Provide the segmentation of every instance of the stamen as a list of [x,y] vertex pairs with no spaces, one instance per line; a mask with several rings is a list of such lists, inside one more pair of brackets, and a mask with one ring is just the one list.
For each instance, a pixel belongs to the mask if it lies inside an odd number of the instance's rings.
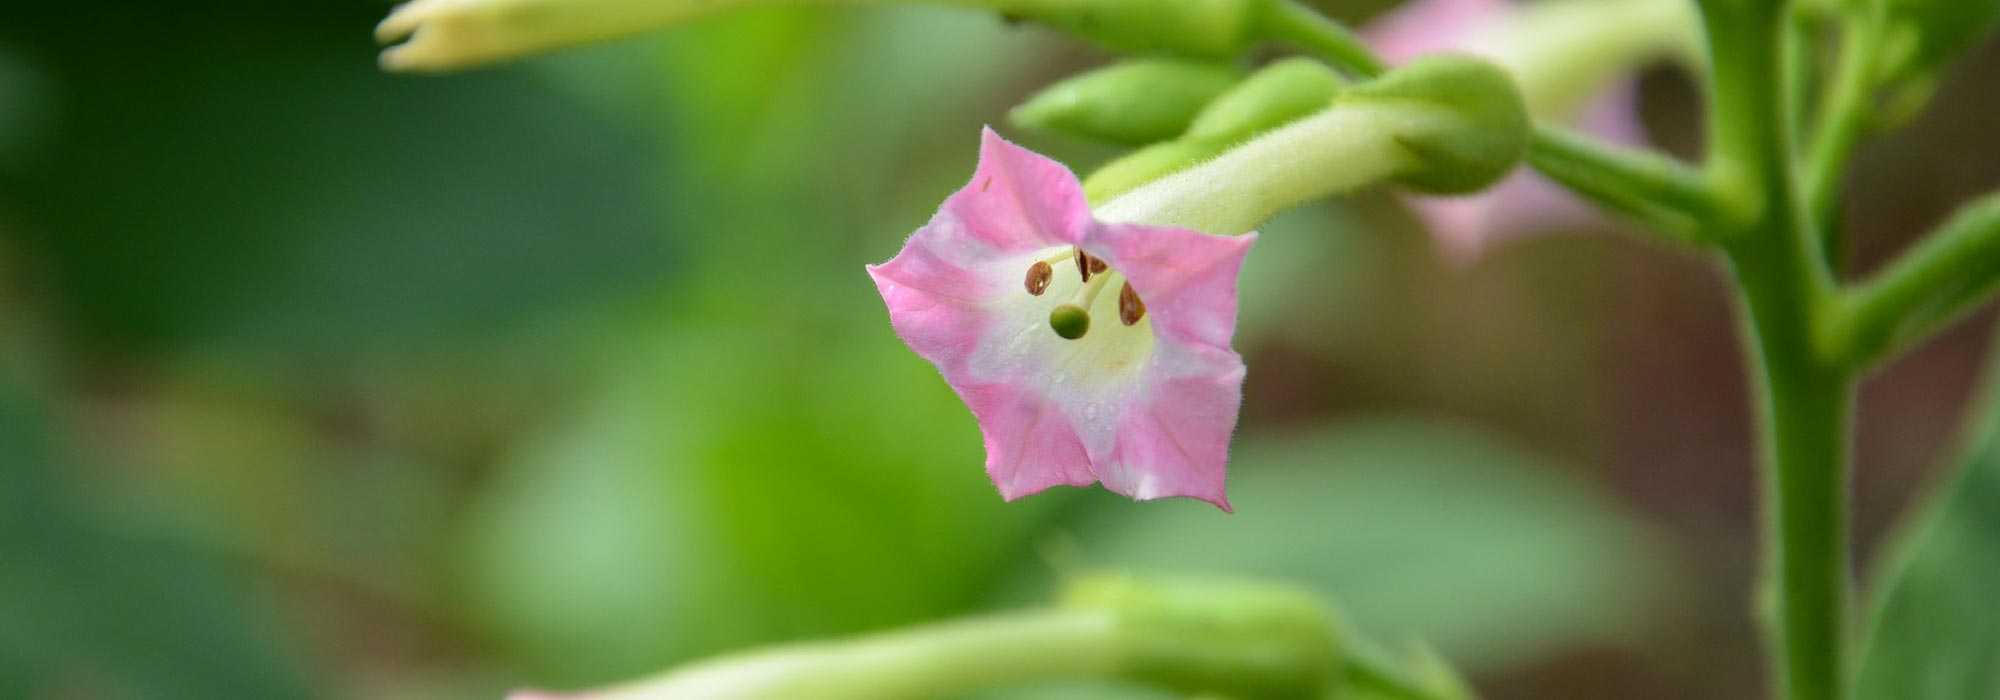
[[1119,314],[1122,325],[1132,326],[1144,317],[1146,310],[1142,300],[1127,281],[1122,285],[1119,297]]
[[1090,257],[1079,248],[1073,248],[1073,258],[1081,278],[1085,282],[1089,281],[1094,271],[1091,264],[1089,263]]
[[1028,269],[1024,283],[1025,288],[1031,295],[1040,296],[1046,291],[1052,281],[1053,269],[1049,262],[1037,261]]
[[1091,274],[1098,274],[1102,273],[1108,269],[1108,264],[1101,259],[1091,256],[1086,256],[1089,268]]
[[1056,307],[1050,314],[1050,325],[1057,335],[1065,339],[1074,340],[1081,338],[1087,333],[1090,323],[1089,314],[1081,306],[1066,303]]

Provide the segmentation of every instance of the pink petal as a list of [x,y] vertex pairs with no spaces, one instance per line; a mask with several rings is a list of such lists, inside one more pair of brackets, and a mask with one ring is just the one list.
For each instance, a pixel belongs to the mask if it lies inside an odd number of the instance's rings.
[[1210,235],[1184,229],[1128,224],[1111,224],[1094,229],[1084,240],[1086,247],[1126,276],[1143,299],[1164,336],[1226,350],[1235,325],[1238,302],[1236,284],[1245,255],[1258,236],[1255,232],[1233,237]]
[[1047,395],[1048,386],[1037,386],[1031,381],[995,383],[951,383],[978,420],[987,457],[985,470],[1004,499],[1010,501],[1059,485],[1086,486],[1099,480],[1070,415]]
[[1090,210],[1077,178],[1063,164],[1008,142],[988,127],[983,130],[980,161],[971,183],[948,199],[941,210],[949,210],[965,225],[969,235],[1003,250],[1030,250],[1077,241],[1091,220]]
[[986,329],[985,315],[979,308],[996,296],[1020,289],[1021,279],[1008,281],[986,274],[982,266],[997,258],[1075,242],[1092,220],[1076,177],[1060,163],[1009,143],[988,128],[983,130],[980,162],[970,183],[948,197],[930,223],[912,235],[897,256],[884,264],[866,267],[891,311],[892,323],[897,333],[917,354],[941,366],[961,366]]
[[1425,54],[1452,50],[1467,51],[1466,40],[1481,26],[1505,12],[1510,4],[1508,0],[1419,0],[1406,3],[1370,22],[1362,34],[1382,57],[1392,63],[1401,63]]
[[[1183,229],[1095,222],[1075,178],[1059,164],[1008,143],[989,131],[985,134],[980,165],[972,183],[946,200],[933,220],[913,234],[894,260],[868,268],[887,304],[894,329],[916,353],[932,362],[978,419],[987,454],[986,473],[1009,501],[1059,485],[1083,486],[1100,481],[1112,490],[1140,499],[1182,496],[1200,498],[1228,510],[1224,482],[1228,444],[1240,409],[1243,364],[1229,346],[1236,319],[1238,273],[1256,234],[1225,238]],[[1023,275],[1035,260],[1058,254],[1072,244],[1103,260],[1143,298],[1148,314],[1134,326],[1124,326],[1116,316],[1117,287],[1107,287],[1092,305],[1093,329],[1081,340],[1061,340],[1048,326],[1047,313],[1069,297],[1054,287],[1040,297],[1024,291]],[[1072,266],[1062,265],[1069,293],[1082,287]]]

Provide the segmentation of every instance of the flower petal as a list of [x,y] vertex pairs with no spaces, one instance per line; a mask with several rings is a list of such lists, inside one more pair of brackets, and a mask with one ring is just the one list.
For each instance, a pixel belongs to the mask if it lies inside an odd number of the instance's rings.
[[[987,130],[979,169],[970,184],[947,199],[930,222],[912,235],[894,259],[869,269],[888,307],[895,331],[921,356],[932,362],[978,420],[987,454],[986,472],[1009,501],[1059,485],[1083,486],[1102,481],[1107,488],[1142,500],[1187,495],[1229,508],[1223,489],[1228,445],[1240,407],[1244,365],[1229,346],[1236,319],[1236,279],[1255,234],[1229,238],[1169,227],[1096,222],[1076,179],[1060,164],[1012,145]],[[1040,295],[1026,290],[1023,275],[1036,261],[1064,255],[1072,244],[1107,263],[1144,301],[1146,313],[1132,325],[1121,322],[1118,287],[1086,286],[1076,266],[1061,265]],[[1050,328],[1050,311],[1071,299],[1086,306],[1095,323],[1082,338],[1066,339]]]
[[989,128],[983,130],[980,162],[971,183],[947,200],[940,213],[949,212],[966,225],[966,234],[998,249],[1020,251],[1076,243],[1091,221],[1090,209],[1077,178],[1063,164],[1008,142]]
[[1467,40],[1483,25],[1506,12],[1510,0],[1419,0],[1403,4],[1370,22],[1364,32],[1364,36],[1383,58],[1392,63],[1402,63],[1421,55],[1445,51],[1466,51],[1473,48],[1466,45]]
[[1218,236],[1177,228],[1121,223],[1094,227],[1084,242],[1085,247],[1128,278],[1154,318],[1156,332],[1163,340],[1180,340],[1227,351],[1235,326],[1238,303],[1236,284],[1244,258],[1257,237],[1255,231],[1241,236]]
[[1027,381],[983,384],[954,384],[954,388],[978,420],[986,452],[986,472],[1005,500],[1011,501],[1058,485],[1087,486],[1099,480],[1067,407],[1049,395],[1048,388]]
[[1020,266],[1016,274],[1026,272],[1021,257],[1050,247],[1073,244],[1092,220],[1079,182],[1063,165],[1005,141],[989,128],[983,131],[981,160],[970,183],[947,198],[931,221],[913,233],[895,259],[867,269],[889,308],[895,331],[912,349],[947,373],[960,370],[991,323],[986,307],[1005,295],[1021,292],[1021,279],[1009,279],[1003,271],[1010,265]]
[[1149,391],[1148,401],[1128,411],[1117,428],[1117,445],[1098,475],[1106,488],[1140,500],[1173,497],[1191,497],[1207,501],[1227,512],[1232,510],[1225,493],[1226,462],[1231,435],[1238,419],[1244,368],[1236,354],[1196,350],[1197,358],[1181,358],[1175,363],[1198,369],[1181,376],[1165,377]]

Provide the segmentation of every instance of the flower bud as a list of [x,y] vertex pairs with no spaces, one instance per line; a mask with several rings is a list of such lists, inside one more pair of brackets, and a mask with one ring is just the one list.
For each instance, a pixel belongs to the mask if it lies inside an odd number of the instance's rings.
[[1993,0],[1887,0],[1887,22],[1881,61],[1876,73],[1884,83],[1890,84],[1911,81],[1927,94],[1929,85],[1952,59],[2000,28],[2000,3]]
[[1318,61],[1302,58],[1291,58],[1267,66],[1209,104],[1193,121],[1186,133],[1189,138],[1237,141],[1325,108],[1342,87],[1341,78],[1331,69]]
[[1189,693],[1217,693],[1242,700],[1320,697],[1333,688],[1341,668],[1343,631],[1335,616],[1312,594],[1284,586],[1257,582],[1203,579],[1136,579],[1127,576],[1109,575],[1074,580],[1065,594],[1065,608],[1110,611],[1122,643],[1118,660],[1124,677]]
[[1408,118],[1398,127],[1397,142],[1420,162],[1398,173],[1397,182],[1429,194],[1465,194],[1483,189],[1506,175],[1523,158],[1531,129],[1522,98],[1506,71],[1484,60],[1463,56],[1441,55],[1422,57],[1343,94],[1340,102],[1369,102],[1406,108]]
[[1051,85],[1009,113],[1010,122],[1026,128],[1130,145],[1146,144],[1179,136],[1205,105],[1230,88],[1241,76],[1236,70],[1215,63],[1176,59],[1136,59],[1093,70]]
[[1258,22],[1266,0],[1062,0],[1054,2],[1022,3],[1029,6],[1010,12],[1013,16],[1053,26],[1110,49],[1129,53],[1160,52],[1221,59],[1237,57],[1258,40]]
[[1103,166],[1085,181],[1086,192],[1092,199],[1100,201],[1212,157],[1253,136],[1328,107],[1341,87],[1340,77],[1324,65],[1308,59],[1287,59],[1263,68],[1212,101],[1195,116],[1182,138],[1144,148]]

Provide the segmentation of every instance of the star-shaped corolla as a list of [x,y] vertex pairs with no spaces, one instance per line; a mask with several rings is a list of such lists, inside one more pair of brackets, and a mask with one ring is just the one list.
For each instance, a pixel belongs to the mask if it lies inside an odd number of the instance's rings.
[[1137,499],[1192,496],[1229,511],[1224,485],[1228,446],[1240,407],[1245,365],[1230,347],[1237,313],[1237,277],[1255,234],[1220,236],[1179,228],[1098,221],[1073,173],[1058,163],[1008,142],[985,130],[979,165],[969,185],[947,198],[929,223],[916,231],[892,260],[867,268],[888,307],[893,328],[914,352],[933,363],[979,421],[986,451],[986,473],[1008,501],[1059,485],[1086,486],[1094,482]]

